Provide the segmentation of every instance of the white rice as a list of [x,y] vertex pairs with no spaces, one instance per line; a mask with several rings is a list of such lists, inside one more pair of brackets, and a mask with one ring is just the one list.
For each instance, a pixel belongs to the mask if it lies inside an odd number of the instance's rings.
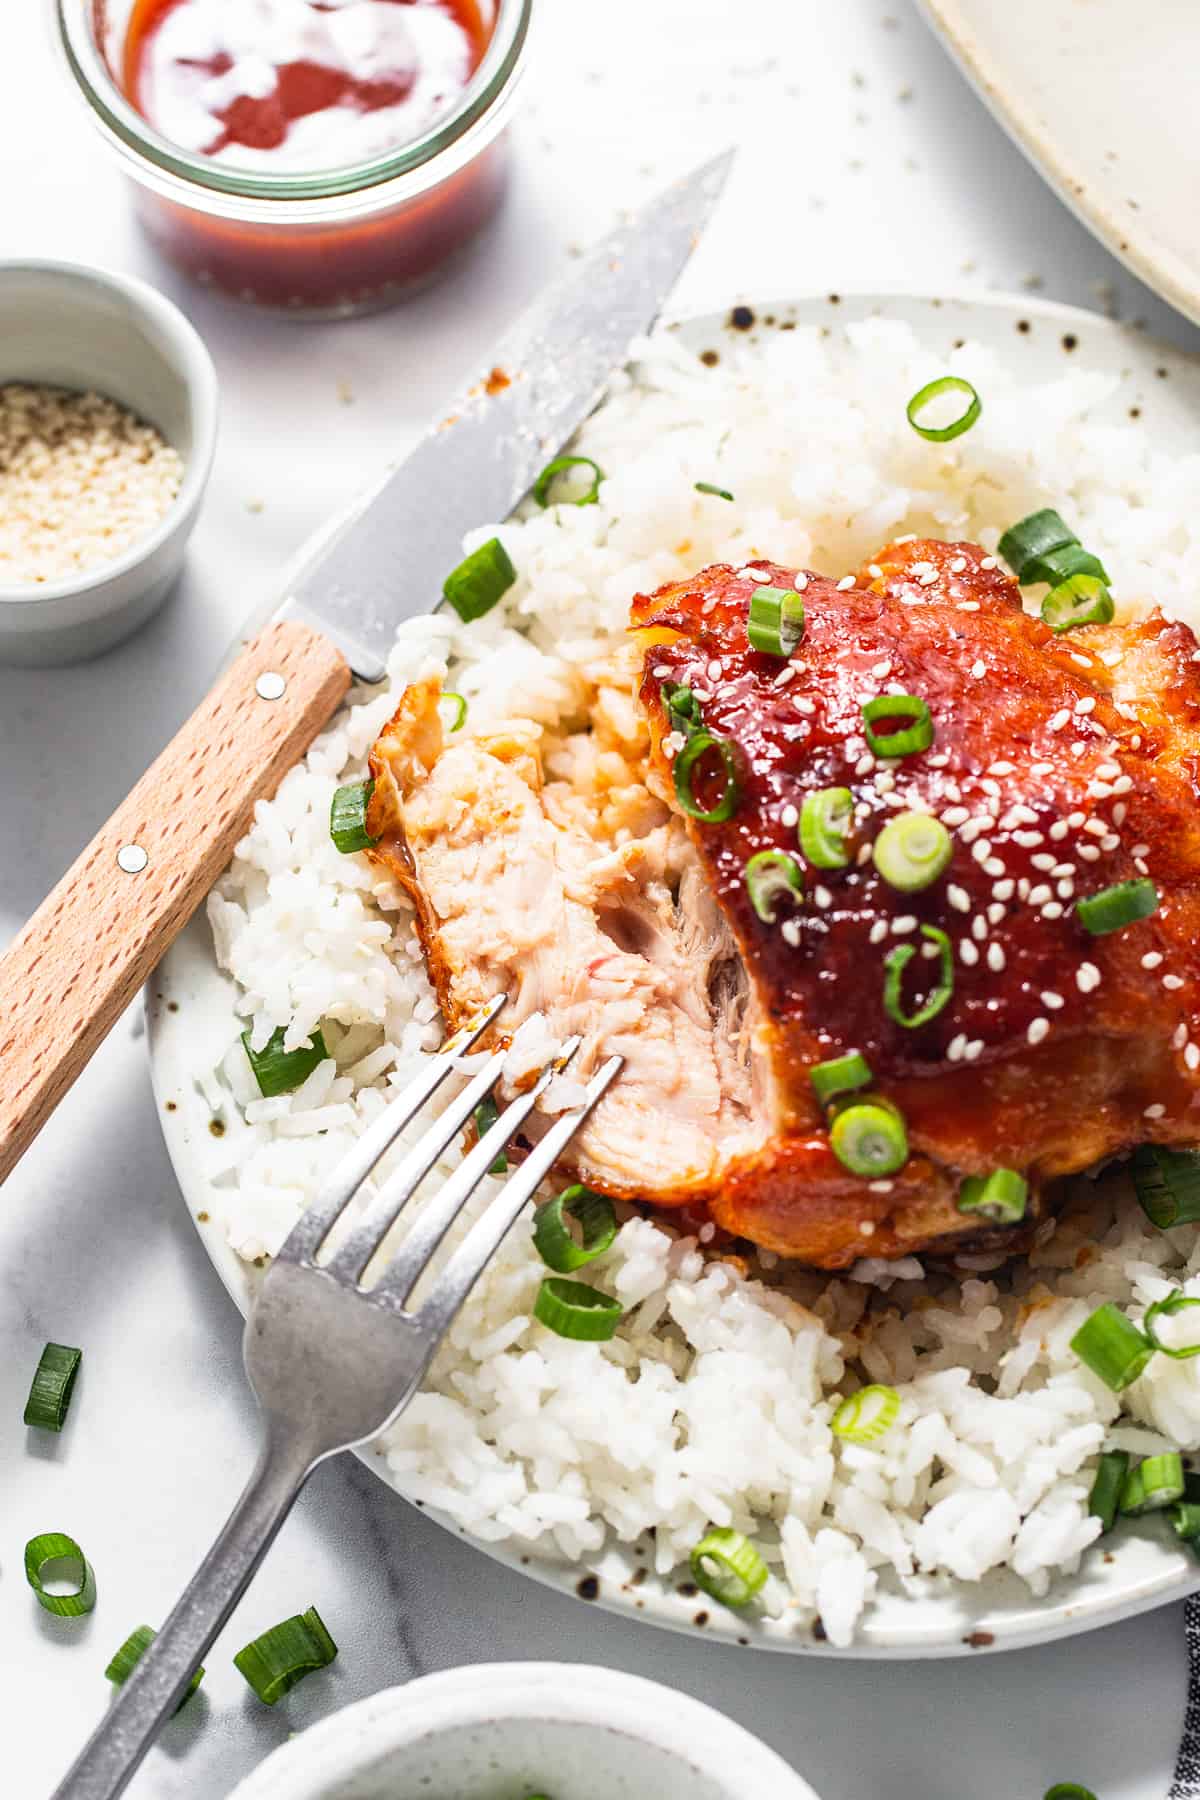
[[[764,1255],[757,1280],[647,1218],[628,1218],[610,1252],[587,1272],[627,1307],[617,1338],[602,1347],[563,1341],[531,1320],[543,1268],[519,1224],[459,1318],[426,1386],[385,1441],[396,1484],[486,1541],[506,1540],[526,1553],[592,1562],[607,1542],[652,1539],[658,1570],[675,1570],[711,1523],[753,1534],[773,1566],[766,1604],[787,1627],[849,1643],[878,1584],[924,1574],[970,1582],[1008,1566],[1040,1596],[1056,1572],[1072,1572],[1100,1528],[1086,1510],[1094,1459],[1105,1441],[1200,1447],[1200,1363],[1159,1358],[1119,1400],[1077,1362],[1068,1340],[1092,1307],[1109,1298],[1134,1316],[1177,1282],[1200,1294],[1200,1254],[1194,1230],[1154,1231],[1118,1173],[1079,1187],[1075,1207],[1024,1262],[964,1256],[956,1274],[926,1275],[919,1261],[862,1264],[845,1277],[815,1276]],[[1039,505],[1056,504],[1108,566],[1128,616],[1154,598],[1185,619],[1200,587],[1200,458],[1157,455],[1140,427],[1088,422],[1117,382],[1076,368],[1037,388],[1021,385],[997,357],[970,344],[949,359],[985,396],[981,422],[958,442],[932,446],[904,425],[904,402],[945,367],[902,326],[874,321],[832,340],[798,329],[704,367],[669,339],[655,339],[584,431],[579,445],[608,471],[600,505],[555,508],[497,527],[521,575],[503,605],[470,627],[445,614],[413,620],[399,634],[385,689],[360,694],[258,815],[208,906],[219,960],[233,975],[257,1047],[280,1025],[297,1046],[321,1023],[331,1055],[291,1097],[262,1100],[237,1041],[201,1084],[230,1127],[212,1151],[229,1242],[248,1261],[270,1256],[347,1145],[440,1039],[410,910],[387,877],[330,844],[327,819],[334,785],[363,772],[365,753],[409,679],[442,667],[470,703],[468,731],[516,715],[552,726],[572,703],[573,670],[625,624],[630,596],[717,560],[743,564],[760,555],[841,575],[891,536],[910,530],[995,544],[1003,526]],[[873,1448],[843,1446],[829,1428],[839,1400],[867,1380],[898,1387],[900,1422]],[[547,1051],[535,1026],[514,1057],[532,1067]],[[733,505],[694,492],[698,479],[733,490]]]

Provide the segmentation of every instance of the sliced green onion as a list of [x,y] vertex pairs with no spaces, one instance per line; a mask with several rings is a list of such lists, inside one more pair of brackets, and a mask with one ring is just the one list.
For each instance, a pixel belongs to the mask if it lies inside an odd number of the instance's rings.
[[[95,1605],[96,1589],[94,1574],[77,1542],[66,1534],[51,1532],[36,1536],[27,1543],[24,1554],[24,1562],[26,1578],[40,1605],[48,1612],[59,1616],[76,1617],[89,1613]],[[50,1593],[44,1586],[49,1566],[58,1563],[70,1565],[70,1579],[77,1581],[74,1590],[65,1594]]]
[[1113,1528],[1130,1460],[1128,1453],[1123,1451],[1111,1451],[1101,1454],[1089,1498],[1088,1513],[1099,1518],[1102,1524],[1102,1535]]
[[555,1277],[548,1277],[542,1281],[534,1305],[534,1317],[559,1336],[580,1341],[606,1341],[613,1337],[623,1312],[620,1303],[589,1285]]
[[541,507],[546,508],[550,503],[550,488],[557,477],[574,467],[587,466],[593,471],[593,480],[586,492],[579,497],[555,502],[555,504],[572,504],[580,506],[596,503],[599,497],[600,484],[605,477],[602,469],[593,459],[585,456],[563,455],[554,459],[541,471],[532,489],[533,497]]
[[441,696],[442,703],[453,703],[454,709],[453,722],[448,726],[451,734],[460,730],[465,722],[468,712],[468,703],[462,695],[454,691],[444,689]]
[[258,1698],[272,1706],[308,1674],[331,1663],[337,1657],[338,1649],[314,1606],[301,1614],[292,1616],[264,1632],[235,1655],[233,1661]]
[[1189,1544],[1196,1551],[1198,1547],[1196,1540],[1200,1538],[1200,1504],[1184,1499],[1171,1506],[1168,1515],[1172,1526],[1178,1537]]
[[898,1418],[901,1398],[893,1387],[873,1383],[863,1388],[840,1404],[831,1422],[831,1429],[835,1436],[855,1445],[866,1445],[877,1441],[889,1432]]
[[1054,1783],[1046,1792],[1042,1800],[1096,1800],[1096,1796],[1088,1788],[1073,1782]]
[[[982,409],[981,401],[977,392],[971,383],[958,376],[944,376],[925,384],[908,402],[906,413],[909,424],[925,439],[938,442],[951,441],[969,430],[979,417]],[[955,419],[942,427],[921,423],[921,415],[931,404],[949,393],[967,397],[967,405]]]
[[[158,1634],[151,1627],[143,1625],[135,1628],[111,1659],[104,1672],[106,1678],[116,1686],[122,1686]],[[200,1686],[206,1670],[201,1666],[195,1671],[185,1692],[175,1709],[177,1715]]]
[[[611,1200],[581,1184],[572,1184],[555,1198],[538,1208],[535,1213],[533,1236],[534,1245],[543,1262],[557,1273],[569,1273],[593,1261],[609,1248],[615,1239],[617,1228],[616,1215]],[[580,1227],[580,1238],[576,1240],[564,1218],[564,1214]]]
[[856,1050],[839,1057],[822,1062],[810,1068],[810,1078],[818,1100],[822,1105],[826,1105],[839,1096],[869,1085],[872,1079],[872,1072],[864,1057]]
[[1154,1353],[1153,1345],[1112,1302],[1103,1304],[1092,1313],[1070,1340],[1070,1347],[1087,1367],[1114,1392],[1120,1392],[1140,1376]]
[[1041,619],[1058,635],[1087,624],[1111,622],[1115,614],[1114,603],[1107,587],[1094,575],[1081,573],[1072,576],[1055,586],[1044,598],[1041,607]]
[[1027,585],[1040,578],[1034,571],[1042,558],[1075,544],[1079,541],[1054,509],[1042,509],[1021,520],[1006,531],[999,540],[998,551],[1012,569],[1019,583]]
[[716,1528],[709,1531],[691,1551],[690,1564],[694,1581],[710,1598],[729,1608],[742,1608],[749,1604],[764,1586],[768,1576],[767,1565],[754,1544],[741,1533],[729,1528]]
[[939,981],[922,1005],[912,1014],[904,1013],[902,991],[904,971],[917,952],[913,944],[897,946],[885,957],[884,1001],[885,1010],[893,1021],[907,1029],[918,1029],[937,1017],[949,1002],[954,992],[954,973],[953,950],[949,936],[938,927],[923,925],[919,928],[922,936],[937,946],[939,954]]
[[492,538],[467,556],[446,578],[443,585],[443,595],[464,622],[471,622],[487,614],[516,581],[516,569],[499,538]]
[[745,873],[746,886],[754,911],[767,924],[775,923],[777,898],[798,898],[803,896],[803,881],[800,869],[794,857],[790,853],[780,850],[766,850],[754,854],[747,863]]
[[734,496],[730,491],[710,483],[702,481],[698,481],[693,484],[695,491],[707,495],[720,498],[728,502],[733,502]]
[[1147,878],[1139,877],[1120,882],[1095,894],[1081,898],[1076,903],[1076,915],[1086,930],[1094,935],[1104,935],[1151,916],[1158,909],[1159,897],[1155,884]]
[[320,1028],[314,1031],[308,1045],[289,1051],[284,1049],[285,1029],[278,1026],[263,1049],[257,1051],[252,1048],[250,1030],[242,1033],[242,1040],[248,1059],[262,1095],[269,1098],[292,1092],[329,1056]]
[[1007,1168],[998,1168],[984,1177],[967,1177],[962,1183],[955,1203],[960,1213],[975,1213],[998,1224],[1014,1224],[1025,1216],[1029,1184],[1018,1172]]
[[1078,542],[1072,542],[1035,559],[1026,566],[1025,585],[1040,581],[1057,586],[1076,576],[1084,575],[1098,578],[1103,583],[1110,581],[1106,569],[1100,560],[1081,546]]
[[[494,1096],[489,1095],[476,1107],[473,1117],[478,1137],[482,1138],[497,1121],[500,1112]],[[506,1173],[509,1167],[506,1152],[502,1149],[489,1166],[488,1174],[501,1175]]]
[[1130,1166],[1138,1199],[1148,1219],[1161,1230],[1200,1220],[1200,1153],[1171,1150],[1147,1143],[1136,1150]]
[[1173,1348],[1160,1340],[1155,1329],[1155,1321],[1161,1317],[1172,1317],[1181,1311],[1200,1306],[1200,1298],[1189,1297],[1180,1292],[1175,1292],[1147,1308],[1142,1323],[1142,1330],[1154,1349],[1175,1360],[1187,1360],[1200,1354],[1200,1342]]
[[339,787],[333,797],[330,814],[330,836],[336,848],[343,854],[358,852],[373,846],[378,840],[368,832],[366,823],[367,811],[376,784],[372,779]]
[[69,1409],[72,1393],[82,1356],[80,1349],[47,1342],[43,1350],[33,1378],[24,1411],[23,1421],[26,1426],[57,1432],[61,1431]]
[[[673,776],[676,796],[683,811],[700,823],[719,823],[731,818],[736,808],[740,792],[732,744],[704,730],[697,730],[674,759]],[[705,810],[693,795],[693,781],[698,765],[711,750],[718,755],[724,767],[724,786],[722,794],[715,806]]]
[[893,1173],[903,1166],[908,1156],[908,1142],[902,1114],[892,1104],[877,1097],[868,1100],[847,1103],[836,1115],[830,1129],[831,1147],[839,1162],[852,1173],[866,1177],[881,1177]]
[[756,588],[751,597],[747,623],[747,637],[751,648],[778,657],[789,657],[803,635],[805,617],[803,600],[797,591],[769,586]]
[[[921,752],[929,748],[934,741],[934,731],[929,709],[925,701],[913,695],[879,695],[861,706],[868,747],[875,756],[886,758],[898,758]],[[880,734],[871,729],[876,719],[901,718],[911,721],[907,728]]]
[[930,886],[945,870],[951,860],[953,849],[951,834],[940,820],[921,812],[907,811],[895,815],[884,827],[873,845],[873,858],[880,875],[889,886],[906,893],[920,891]]
[[799,824],[800,846],[807,860],[816,867],[833,869],[847,866],[850,860],[848,840],[853,821],[854,807],[852,792],[846,787],[829,787],[807,794],[803,802]]
[[665,682],[660,693],[667,710],[669,728],[688,738],[702,726],[702,718],[700,706],[690,686]]
[[1122,1514],[1136,1516],[1150,1511],[1165,1509],[1184,1496],[1184,1477],[1181,1454],[1175,1450],[1146,1458],[1129,1470],[1122,1488],[1119,1506]]

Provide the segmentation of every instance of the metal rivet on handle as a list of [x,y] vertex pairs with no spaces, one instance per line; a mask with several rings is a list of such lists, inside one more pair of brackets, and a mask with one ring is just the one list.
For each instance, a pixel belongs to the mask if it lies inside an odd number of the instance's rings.
[[286,690],[286,680],[281,674],[275,671],[268,671],[263,673],[258,677],[255,685],[257,694],[265,700],[274,701],[282,698]]
[[145,870],[149,861],[149,856],[145,849],[137,844],[130,844],[121,847],[117,854],[117,863],[122,871],[129,874],[136,874]]

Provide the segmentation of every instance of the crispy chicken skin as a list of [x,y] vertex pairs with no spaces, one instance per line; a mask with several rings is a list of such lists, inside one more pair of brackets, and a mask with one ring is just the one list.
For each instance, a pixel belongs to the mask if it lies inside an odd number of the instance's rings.
[[[1155,614],[1136,626],[1088,626],[1058,638],[1022,611],[1018,587],[975,545],[912,540],[887,547],[847,585],[759,561],[748,571],[719,566],[633,602],[631,650],[580,674],[574,719],[556,731],[519,718],[483,736],[444,736],[435,681],[413,684],[372,753],[371,854],[408,889],[444,1016],[454,1026],[504,990],[503,1033],[540,1011],[557,1037],[582,1033],[581,1076],[615,1050],[627,1066],[571,1151],[573,1172],[613,1195],[708,1211],[721,1227],[779,1253],[833,1269],[867,1256],[1027,1242],[1045,1183],[1144,1141],[1200,1144],[1200,1026],[1195,1018],[1200,937],[1200,665],[1192,632]],[[809,1078],[812,1065],[853,1050],[867,1058],[877,1090],[904,1113],[911,1155],[899,1173],[872,1183],[839,1164]],[[661,698],[667,684],[690,685],[709,731],[732,746],[740,789],[733,817],[716,825],[685,818],[675,798],[672,763],[680,747]],[[939,1016],[915,1030],[894,1023],[883,1006],[884,959],[898,944],[922,944],[921,925],[944,930],[953,944],[954,994]],[[903,809],[935,812],[954,836],[951,864],[933,885],[914,895],[887,886],[870,857],[884,823]],[[804,866],[795,817],[810,791],[847,786],[857,803],[850,865],[831,871]],[[899,759],[869,756],[861,703],[890,689],[924,698],[936,729],[930,750]],[[803,585],[806,630],[789,663],[749,648],[745,623],[755,587]],[[961,1180],[1003,1166],[1028,1175],[1032,1199],[1022,1227],[990,1231],[955,1205]],[[1074,900],[1141,873],[1154,879],[1161,901],[1152,918],[1094,937],[1075,918]],[[746,894],[747,859],[774,847],[798,856],[805,898],[762,922]],[[905,1006],[918,1006],[938,972],[918,951],[905,973]]]

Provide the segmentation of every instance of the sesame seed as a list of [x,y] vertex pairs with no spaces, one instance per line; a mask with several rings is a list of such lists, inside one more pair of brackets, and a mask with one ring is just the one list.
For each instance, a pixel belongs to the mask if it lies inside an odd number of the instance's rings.
[[1073,897],[1075,892],[1074,882],[1069,878],[1065,878],[1057,882],[1056,891],[1059,898],[1063,900],[1067,900]]
[[887,1194],[893,1192],[894,1182],[886,1177],[872,1181],[868,1184],[870,1192],[878,1194]]
[[1145,954],[1141,959],[1141,968],[1148,970],[1152,970],[1160,966],[1164,960],[1163,953],[1156,951],[1152,951]]
[[994,799],[998,799],[1001,795],[1002,791],[997,782],[989,778],[979,780],[979,784],[980,789]]
[[1127,815],[1127,808],[1123,801],[1118,801],[1114,806],[1112,810],[1112,816],[1114,825],[1118,827],[1122,826],[1125,822]]
[[989,815],[971,817],[963,826],[960,832],[960,837],[964,843],[972,843],[982,832],[995,828],[996,820]]
[[1066,820],[1057,820],[1050,826],[1048,834],[1053,841],[1062,841],[1068,834],[1070,827]]
[[1070,747],[1070,754],[1075,758],[1080,758],[1087,752],[1088,746],[1084,741],[1079,740],[1072,743]]
[[797,947],[800,943],[801,931],[799,921],[791,917],[781,924],[781,934],[786,942],[793,947]]
[[1010,762],[1001,760],[993,763],[988,767],[987,774],[994,776],[1002,776],[1012,774],[1015,770],[1015,766]]
[[1096,771],[1097,775],[1110,780],[1119,778],[1121,774],[1120,765],[1111,761],[1105,761],[1097,766]]
[[883,574],[882,568],[877,564],[873,563],[868,566],[868,572],[872,579],[881,579]]
[[984,873],[993,878],[1002,878],[1006,872],[1006,864],[998,857],[992,856],[985,860],[982,865]]
[[980,942],[986,940],[989,928],[986,919],[981,915],[977,915],[972,919],[971,930],[973,938]]
[[1087,816],[1084,812],[1076,810],[1069,814],[1066,821],[1069,827],[1074,830],[1079,830],[1084,824]]
[[782,688],[795,678],[797,671],[793,666],[788,665],[775,676],[772,683],[773,688],[778,689]]
[[976,659],[971,668],[970,673],[973,678],[977,680],[982,679],[987,672],[985,663],[980,659]]
[[1149,874],[1148,865],[1144,859],[1140,858],[1134,858],[1134,866],[1138,873],[1144,876]]
[[998,558],[993,555],[982,558],[979,566],[983,570],[994,570],[998,565]]
[[1038,762],[1031,765],[1031,773],[1036,776],[1042,776],[1052,774],[1054,765],[1048,762]]
[[1079,667],[1086,670],[1091,668],[1091,660],[1089,657],[1074,651],[1068,652],[1072,661]]
[[1013,842],[1023,849],[1034,849],[1045,841],[1045,835],[1039,831],[1018,831],[1013,834]]
[[1121,840],[1119,834],[1115,833],[1109,833],[1100,840],[1100,849],[1105,852],[1110,852],[1119,847]]
[[960,959],[965,966],[972,967],[979,962],[979,952],[975,944],[969,939],[962,939],[958,947]]
[[1107,668],[1113,668],[1119,665],[1123,658],[1123,652],[1118,648],[1100,653],[1100,660]]
[[1003,920],[1007,912],[1006,907],[996,902],[991,902],[986,909],[986,917],[990,925],[997,925]]
[[655,666],[652,670],[652,675],[657,679],[664,679],[672,673],[670,666],[663,664]]
[[956,610],[971,613],[978,612],[980,608],[978,601],[961,601],[956,604]]
[[1083,696],[1075,702],[1074,712],[1079,716],[1090,714],[1094,709],[1097,702],[1093,696]]
[[883,679],[890,673],[891,667],[890,659],[885,658],[872,666],[871,672],[873,676],[879,679]]
[[874,921],[869,934],[869,943],[876,944],[882,942],[889,934],[889,925],[887,920],[882,918]]
[[944,810],[940,815],[942,823],[949,829],[953,829],[966,822],[970,815],[968,809],[962,806],[953,806]]
[[967,1040],[965,1034],[960,1034],[953,1038],[947,1047],[947,1059],[952,1062],[962,1061],[967,1045]]
[[1076,983],[1080,991],[1085,994],[1093,991],[1100,985],[1102,977],[1100,969],[1095,965],[1089,962],[1082,962],[1076,972]]
[[1043,1041],[1049,1033],[1050,1027],[1049,1021],[1043,1017],[1038,1017],[1031,1021],[1026,1033],[1027,1041],[1031,1046],[1035,1046]]
[[1138,843],[1131,847],[1130,854],[1135,857],[1143,857],[1149,855],[1149,845],[1144,843]]
[[870,772],[874,767],[874,756],[867,754],[859,758],[855,766],[855,774],[860,777]]
[[833,904],[833,897],[829,890],[822,885],[818,885],[813,891],[813,898],[816,905],[822,909],[826,909]]
[[[979,838],[973,844],[971,854],[975,861],[984,865],[991,857],[991,842],[986,838]],[[1001,869],[998,873],[1003,874],[1005,870]]]
[[[873,851],[871,844],[862,844],[856,854],[856,865],[861,868],[872,860]],[[867,808],[856,809],[856,818],[860,812],[866,814]]]
[[965,571],[967,567],[967,557],[959,555],[950,561],[949,566],[950,573],[961,573]]
[[1071,715],[1068,709],[1062,709],[1054,714],[1047,723],[1047,729],[1052,732],[1059,732],[1069,723]]
[[1087,785],[1086,793],[1090,798],[1103,799],[1111,797],[1113,790],[1111,784],[1103,780],[1094,780]]
[[1043,991],[1040,995],[1041,1003],[1049,1010],[1053,1011],[1061,1009],[1065,1003],[1064,998],[1055,991]]
[[920,584],[927,587],[935,585],[938,580],[938,574],[936,569],[927,566],[917,575],[917,579]]
[[1082,859],[1090,863],[1100,860],[1101,851],[1095,846],[1090,844],[1078,844],[1074,852]]
[[838,581],[837,585],[838,591],[847,591],[855,586],[855,578],[851,575],[847,575]]
[[806,716],[810,716],[816,713],[815,702],[803,695],[793,696],[793,704],[798,712]]
[[950,882],[947,887],[946,892],[948,903],[957,911],[964,913],[970,912],[971,902],[969,894],[959,885]]
[[718,659],[714,659],[707,664],[706,674],[708,680],[715,683],[720,681],[724,672],[723,663]]
[[794,578],[793,585],[794,589],[799,592],[803,592],[808,585],[809,577],[805,571],[797,571]]
[[996,901],[1007,901],[1011,899],[1014,893],[1015,885],[1012,878],[1006,878],[995,883],[992,890]]
[[1176,991],[1184,986],[1183,978],[1173,974],[1167,974],[1162,977],[1162,985],[1165,989]]
[[787,803],[781,811],[781,822],[785,828],[792,829],[797,825],[799,818],[799,811],[793,803]]
[[1200,1066],[1200,1046],[1190,1042],[1184,1050],[1184,1062],[1188,1069],[1194,1071]]
[[896,775],[891,769],[883,769],[874,776],[874,785],[877,792],[882,793],[890,792],[896,786]]
[[1097,818],[1089,818],[1083,824],[1083,829],[1090,833],[1102,838],[1108,834],[1108,826],[1106,822]]
[[1052,870],[1056,864],[1056,857],[1052,854],[1043,852],[1035,855],[1030,858],[1031,865],[1039,870],[1046,871]]
[[1038,816],[1035,810],[1021,803],[1017,803],[1010,810],[1009,816],[1018,824],[1037,824]]
[[1029,904],[1034,907],[1039,907],[1049,901],[1052,896],[1052,890],[1048,884],[1039,884],[1030,891],[1028,898]]
[[1172,1039],[1172,1047],[1177,1050],[1182,1048],[1188,1041],[1189,1031],[1186,1023],[1182,1023],[1177,1027]]
[[891,923],[891,930],[894,935],[907,935],[917,930],[918,920],[914,915],[902,915],[894,918]]
[[987,959],[988,967],[995,972],[1001,972],[1005,966],[1005,953],[999,944],[994,942],[989,945],[987,952]]
[[1052,921],[1062,917],[1065,909],[1058,901],[1051,901],[1041,908],[1041,915],[1044,919]]
[[984,1042],[980,1039],[969,1041],[964,1051],[964,1060],[972,1062],[978,1059],[984,1048]]
[[[925,759],[927,766],[938,768],[942,768],[946,766],[949,761],[948,753],[942,752],[928,754]],[[951,784],[947,784],[948,791]]]
[[1156,1120],[1161,1118],[1165,1115],[1166,1107],[1161,1103],[1154,1103],[1144,1108],[1143,1116],[1148,1119]]
[[1123,774],[1113,782],[1113,792],[1119,795],[1129,793],[1133,787],[1133,778],[1127,774]]

